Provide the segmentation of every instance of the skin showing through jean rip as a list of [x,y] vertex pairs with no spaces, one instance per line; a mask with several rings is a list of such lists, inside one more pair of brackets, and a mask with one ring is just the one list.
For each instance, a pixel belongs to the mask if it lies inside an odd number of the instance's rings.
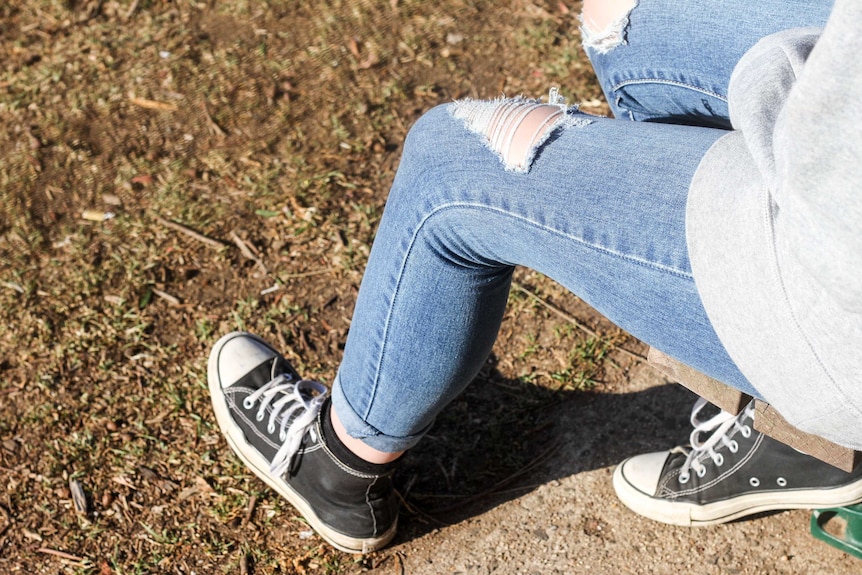
[[625,30],[628,25],[630,12],[637,6],[637,0],[585,0],[581,17],[581,31],[585,48],[591,48],[600,53],[606,53],[616,47],[626,43]]
[[573,125],[585,125],[590,122],[586,118],[573,115],[556,89],[552,89],[547,103],[520,97],[499,99],[488,101],[462,100],[454,103],[450,109],[454,117],[462,119],[470,130],[483,136],[489,148],[498,154],[507,170],[523,173],[527,172],[539,148],[557,128]]

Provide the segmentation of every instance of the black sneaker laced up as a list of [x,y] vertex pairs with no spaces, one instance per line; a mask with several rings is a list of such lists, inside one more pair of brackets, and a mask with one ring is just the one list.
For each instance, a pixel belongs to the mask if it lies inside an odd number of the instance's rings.
[[[690,480],[692,471],[702,478],[707,470],[704,464],[707,460],[711,460],[716,466],[721,467],[724,462],[724,456],[717,450],[724,446],[732,453],[737,453],[739,445],[732,437],[738,432],[748,439],[752,433],[752,427],[746,423],[753,420],[754,410],[754,404],[753,400],[739,415],[734,415],[724,410],[709,419],[703,420],[698,419],[700,412],[708,403],[705,399],[699,398],[693,407],[690,419],[691,423],[694,428],[690,436],[690,448],[685,462],[680,470],[678,480],[680,484],[685,484]],[[704,441],[700,440],[701,434],[712,432],[710,436]],[[675,449],[685,450],[679,447]]]
[[251,410],[259,403],[255,417],[258,422],[262,422],[266,416],[267,407],[271,406],[266,432],[273,434],[279,430],[279,439],[283,443],[272,459],[270,466],[270,472],[277,476],[283,475],[289,467],[294,456],[298,451],[306,433],[311,433],[316,441],[316,434],[313,425],[326,398],[327,388],[318,382],[304,379],[296,381],[287,373],[277,373],[278,362],[273,362],[273,370],[272,379],[243,400],[243,407],[247,410]]

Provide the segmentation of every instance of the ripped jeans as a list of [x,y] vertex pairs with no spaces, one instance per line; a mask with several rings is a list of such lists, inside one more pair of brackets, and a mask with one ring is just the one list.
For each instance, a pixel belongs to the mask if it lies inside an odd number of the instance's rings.
[[[726,88],[732,67],[749,45],[774,30],[776,19],[752,16],[747,23],[727,22],[723,33],[703,42],[709,50],[693,51],[690,29],[716,31],[716,24],[697,11],[714,3],[713,18],[728,19],[727,2],[703,3],[641,0],[630,16],[619,45],[602,54],[588,49],[616,114],[624,118],[662,120],[644,123],[588,116],[555,101],[545,104],[518,99],[483,102],[470,101],[440,106],[428,112],[411,128],[362,282],[342,362],[333,386],[333,407],[350,435],[381,451],[396,452],[412,447],[428,429],[436,416],[473,379],[489,355],[501,323],[515,265],[530,267],[557,281],[632,335],[705,373],[747,393],[758,394],[729,357],[710,325],[695,287],[688,258],[685,233],[685,210],[689,184],[701,158],[724,130],[675,124],[681,118],[705,118],[714,125],[726,122]],[[816,25],[811,2],[765,1],[755,9],[737,0],[740,14],[772,8],[786,16],[779,26]],[[624,83],[645,70],[662,81]],[[670,13],[698,21],[674,22],[676,32],[669,31]],[[698,56],[705,53],[703,75],[694,80]],[[669,47],[665,53],[660,46],[675,34]]]

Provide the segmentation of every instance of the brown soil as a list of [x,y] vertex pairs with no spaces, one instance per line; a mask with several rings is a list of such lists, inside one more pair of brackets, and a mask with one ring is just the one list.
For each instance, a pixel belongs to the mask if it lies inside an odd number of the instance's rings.
[[321,544],[292,509],[237,463],[214,425],[203,370],[209,346],[227,330],[248,329],[276,342],[306,376],[331,382],[340,354],[361,274],[407,129],[424,110],[453,98],[545,93],[552,84],[590,113],[607,111],[578,41],[577,1],[521,0],[201,2],[190,0],[11,0],[0,5],[0,484],[0,573],[157,573],[665,573],[852,573],[859,565],[807,536],[804,512],[787,513],[707,530],[688,530],[655,524],[621,509],[610,490],[610,469],[619,459],[639,451],[664,448],[684,437],[689,396],[642,365],[643,347],[545,277],[521,270],[495,353],[475,384],[444,413],[428,440],[411,453],[398,481],[406,503],[395,545],[368,557],[348,556]]

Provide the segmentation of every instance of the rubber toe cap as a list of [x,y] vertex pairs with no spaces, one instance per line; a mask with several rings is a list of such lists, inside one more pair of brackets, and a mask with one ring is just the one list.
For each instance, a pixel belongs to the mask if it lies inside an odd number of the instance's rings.
[[655,496],[662,471],[669,453],[665,451],[639,455],[629,458],[620,464],[620,474],[624,484],[646,495]]
[[275,351],[256,337],[242,332],[235,332],[226,335],[217,342],[213,349],[211,359],[215,364],[219,384],[224,388],[228,387],[240,379],[254,368],[267,361],[271,360],[277,355]]

